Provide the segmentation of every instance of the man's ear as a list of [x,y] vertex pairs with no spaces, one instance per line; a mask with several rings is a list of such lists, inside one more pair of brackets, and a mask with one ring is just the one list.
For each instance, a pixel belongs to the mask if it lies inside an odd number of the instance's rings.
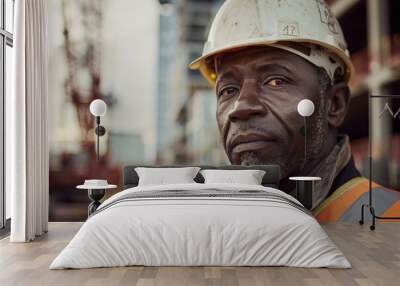
[[350,89],[346,83],[339,83],[333,85],[327,92],[328,97],[327,108],[327,119],[329,124],[334,127],[339,127],[343,122],[347,113],[349,105],[350,99]]

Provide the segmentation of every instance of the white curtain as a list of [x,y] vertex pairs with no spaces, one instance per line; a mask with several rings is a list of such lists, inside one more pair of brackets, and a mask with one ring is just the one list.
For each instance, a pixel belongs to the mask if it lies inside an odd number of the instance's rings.
[[10,242],[28,242],[48,231],[48,153],[47,116],[47,102],[48,94],[47,69],[48,69],[46,0],[19,0],[15,3],[14,34],[14,51],[13,92],[10,98],[6,98],[6,103],[8,107],[6,111],[6,162],[8,170],[6,174],[6,187],[11,188],[11,231]]

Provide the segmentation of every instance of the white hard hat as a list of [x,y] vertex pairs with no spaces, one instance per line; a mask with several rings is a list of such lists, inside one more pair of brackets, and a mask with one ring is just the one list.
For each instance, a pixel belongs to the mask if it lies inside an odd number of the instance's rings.
[[[213,56],[246,47],[264,45],[271,46],[289,51],[302,57],[317,66],[324,68],[332,80],[338,67],[342,68],[344,79],[349,81],[354,69],[352,65],[344,36],[339,23],[323,0],[226,0],[219,10],[212,23],[207,42],[205,43],[202,56],[190,64],[190,69],[199,69],[208,82],[214,86],[216,77],[213,64]],[[309,46],[309,52],[305,53],[293,46],[299,45]]]

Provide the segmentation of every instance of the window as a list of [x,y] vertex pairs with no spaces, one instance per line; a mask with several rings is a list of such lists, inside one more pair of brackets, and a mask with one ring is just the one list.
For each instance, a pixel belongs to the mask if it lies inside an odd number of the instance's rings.
[[6,124],[5,119],[5,104],[6,99],[11,92],[11,74],[13,62],[12,61],[13,33],[14,11],[14,0],[0,0],[0,228],[3,229],[7,226],[9,226],[9,219],[11,215],[10,210],[10,196],[5,187],[5,133]]

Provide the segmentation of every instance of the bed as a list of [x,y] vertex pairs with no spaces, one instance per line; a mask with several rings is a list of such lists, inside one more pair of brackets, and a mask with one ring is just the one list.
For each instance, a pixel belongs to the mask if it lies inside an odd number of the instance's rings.
[[351,268],[350,264],[343,254],[330,239],[308,210],[303,207],[300,202],[278,189],[280,173],[278,166],[226,166],[222,167],[200,166],[201,169],[241,170],[245,169],[264,170],[265,174],[260,185],[205,183],[200,173],[196,175],[193,183],[144,186],[138,186],[139,178],[135,170],[136,166],[128,166],[124,168],[124,182],[123,191],[106,200],[84,224],[75,236],[50,265],[50,269],[112,267],[136,265],[153,266],[273,266]]

